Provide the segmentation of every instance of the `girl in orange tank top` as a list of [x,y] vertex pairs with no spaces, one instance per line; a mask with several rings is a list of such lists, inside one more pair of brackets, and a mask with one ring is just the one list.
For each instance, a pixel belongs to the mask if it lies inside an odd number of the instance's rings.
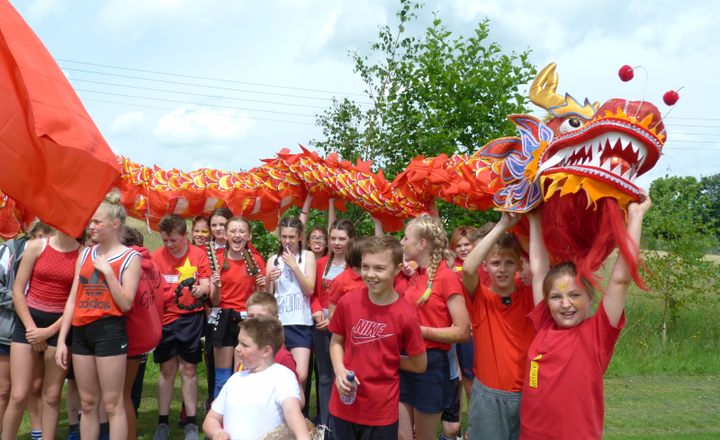
[[81,395],[91,395],[94,399],[82,399],[82,409],[81,430],[83,437],[94,438],[99,435],[99,400],[101,396],[109,417],[110,438],[128,439],[128,426],[123,397],[128,341],[124,313],[131,310],[141,274],[141,258],[139,254],[122,245],[119,240],[119,233],[125,221],[125,211],[120,202],[120,194],[110,192],[93,216],[89,227],[92,238],[98,245],[85,250],[76,267],[76,276],[66,305],[56,353],[56,362],[65,369],[69,352],[66,341],[72,325],[73,334],[72,353],[77,385]]

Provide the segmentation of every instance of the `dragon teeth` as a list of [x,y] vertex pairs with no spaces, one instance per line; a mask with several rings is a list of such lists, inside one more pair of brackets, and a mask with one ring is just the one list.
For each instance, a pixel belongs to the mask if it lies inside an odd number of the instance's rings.
[[632,167],[628,169],[621,177],[626,180],[630,180],[631,178],[634,174],[633,168]]
[[620,162],[611,172],[616,175],[619,176],[621,175],[622,171],[622,165]]
[[611,170],[611,166],[609,158],[608,160],[603,163],[600,168],[607,170],[608,172],[612,172]]

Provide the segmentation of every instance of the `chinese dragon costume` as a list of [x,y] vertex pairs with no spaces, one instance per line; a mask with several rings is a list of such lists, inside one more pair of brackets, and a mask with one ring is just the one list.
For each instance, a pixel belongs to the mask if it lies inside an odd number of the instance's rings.
[[[625,213],[629,202],[640,200],[640,190],[633,182],[656,164],[666,140],[665,130],[659,109],[649,102],[612,99],[603,104],[578,101],[568,94],[557,95],[558,77],[553,62],[539,73],[529,90],[530,101],[549,112],[544,121],[529,115],[508,115],[519,131],[519,136],[492,140],[471,156],[460,155],[416,158],[391,183],[385,179],[381,170],[377,173],[371,172],[371,162],[352,163],[340,160],[335,153],[324,158],[303,148],[300,154],[292,154],[287,148],[261,166],[242,173],[212,169],[202,169],[190,172],[145,167],[118,155],[122,174],[115,184],[120,190],[128,214],[155,226],[163,214],[174,213],[186,217],[207,215],[219,206],[227,206],[237,215],[263,222],[268,231],[274,229],[282,213],[292,205],[301,205],[308,193],[312,194],[315,208],[325,210],[333,197],[339,209],[344,209],[344,202],[353,203],[379,219],[387,232],[403,228],[403,220],[433,211],[435,198],[472,210],[498,209],[523,213],[543,205],[544,240],[550,254],[560,260],[576,260],[580,274],[592,279],[591,275],[617,246],[628,262],[633,260],[624,229]],[[0,234],[5,237],[15,236],[22,225],[34,216],[3,194],[0,200]],[[519,237],[528,236],[522,222],[514,231]],[[630,264],[634,279],[642,286],[636,264]]]

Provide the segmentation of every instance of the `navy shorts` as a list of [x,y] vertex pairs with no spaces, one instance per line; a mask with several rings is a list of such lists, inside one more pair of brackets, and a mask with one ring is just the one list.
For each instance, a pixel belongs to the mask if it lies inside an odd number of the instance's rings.
[[452,395],[447,351],[435,348],[427,350],[427,370],[423,373],[416,373],[400,370],[400,402],[408,404],[422,412],[430,414],[442,413],[444,409],[450,407]]
[[441,420],[452,423],[460,423],[460,382],[459,378],[454,378],[456,379],[451,379],[451,405],[443,410]]
[[473,365],[474,361],[474,342],[471,338],[471,341],[467,343],[457,344],[456,346],[456,350],[458,362],[461,370],[462,376],[465,378],[474,379]]
[[187,363],[194,364],[199,364],[202,360],[202,356],[201,337],[205,323],[205,316],[201,309],[200,312],[181,315],[178,319],[168,324],[163,326],[161,341],[153,353],[154,362],[160,364],[168,361],[178,356]]
[[72,347],[72,354],[85,356],[106,357],[127,354],[128,348],[128,337],[126,329],[126,320],[124,316],[107,316],[85,325],[79,326],[73,326],[74,335]]
[[[63,313],[51,313],[38,310],[28,307],[28,310],[37,328],[45,328],[49,327],[62,317]],[[19,316],[16,316],[15,324],[12,337],[12,342],[18,343],[29,344],[26,338],[26,329],[22,321]],[[57,347],[59,332],[46,340],[49,347]],[[72,329],[66,339],[66,344],[68,347],[72,346]]]
[[10,351],[10,345],[8,344],[4,344],[0,343],[0,355],[8,355],[9,357]]
[[309,325],[283,325],[285,341],[285,347],[289,350],[295,348],[304,348],[311,349],[312,345],[313,326]]

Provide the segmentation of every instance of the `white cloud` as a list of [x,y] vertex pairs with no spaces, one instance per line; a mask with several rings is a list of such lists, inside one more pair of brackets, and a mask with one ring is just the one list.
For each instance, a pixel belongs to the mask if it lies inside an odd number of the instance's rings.
[[146,133],[150,127],[150,123],[142,112],[130,112],[116,116],[109,129],[109,135],[116,137],[134,137]]
[[254,131],[255,122],[244,114],[232,110],[218,111],[196,109],[192,106],[183,106],[162,117],[159,121],[153,133],[158,142],[164,145],[173,146],[193,145],[206,147],[208,153],[220,153],[226,151],[229,145],[237,145],[246,141]]
[[29,20],[38,20],[52,14],[58,14],[64,12],[64,11],[69,0],[34,0],[24,10],[26,18]]
[[124,40],[134,42],[153,29],[166,27],[184,31],[188,29],[195,30],[208,26],[221,19],[230,10],[234,10],[240,7],[243,2],[239,0],[227,1],[215,0],[109,0],[99,14],[100,25],[111,31]]

